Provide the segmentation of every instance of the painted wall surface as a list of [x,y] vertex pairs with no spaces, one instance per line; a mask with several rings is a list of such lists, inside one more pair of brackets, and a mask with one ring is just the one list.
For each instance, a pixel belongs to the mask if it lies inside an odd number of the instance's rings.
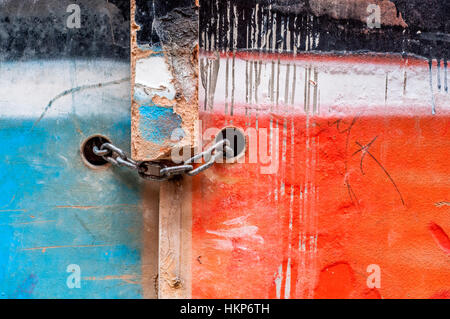
[[[92,170],[85,165],[80,156],[80,145],[88,137],[95,134],[107,135],[115,144],[130,152],[130,133],[129,6],[122,7],[121,1],[72,1],[65,1],[3,1],[0,5],[0,99],[0,246],[0,298],[138,298],[143,296],[142,279],[142,218],[141,186],[135,174],[116,168]],[[73,13],[66,10],[74,2],[81,7],[81,28],[68,28],[66,22]],[[80,274],[80,287],[76,286],[69,276]]]
[[[450,182],[450,98],[448,92],[447,58],[449,54],[448,25],[449,3],[444,1],[414,1],[247,1],[206,1],[200,1],[200,105],[203,131],[232,125],[246,130],[249,148],[241,163],[217,165],[193,180],[192,278],[192,296],[196,298],[448,298],[450,294],[450,223],[448,218]],[[367,18],[376,10],[380,13],[379,28]]]
[[[440,1],[346,1],[347,6],[333,0],[200,1],[200,100],[197,106],[195,74],[178,71],[197,63],[194,44],[177,46],[172,37],[183,29],[188,40],[196,32],[173,23],[182,8],[196,9],[182,1],[146,2],[147,8],[160,20],[169,14],[174,30],[136,19],[133,27],[141,28],[132,45],[135,74],[129,74],[129,12],[122,1],[41,1],[26,6],[16,1],[2,1],[0,15],[4,32],[0,32],[0,134],[2,142],[0,166],[0,291],[2,298],[129,298],[147,296],[144,280],[155,283],[146,270],[149,247],[144,235],[146,218],[136,175],[119,169],[91,171],[81,161],[78,145],[91,134],[102,133],[126,150],[131,147],[138,159],[166,156],[172,145],[168,134],[176,127],[185,130],[187,121],[192,124],[200,107],[203,130],[231,125],[243,128],[267,129],[267,136],[257,141],[257,161],[249,165],[250,149],[246,156],[247,163],[218,165],[192,180],[192,296],[210,298],[359,298],[449,297],[449,165],[449,103],[447,73],[448,41],[448,3]],[[74,2],[81,6],[81,28],[67,28],[68,6]],[[78,265],[81,272],[81,288],[68,288],[67,279]],[[380,27],[368,27],[367,15],[377,11],[377,7],[367,10],[369,5],[379,5]],[[136,80],[134,99],[133,113],[134,127],[130,128],[130,79]],[[145,153],[156,145],[162,146],[161,153]],[[137,9],[145,3],[136,1]]]

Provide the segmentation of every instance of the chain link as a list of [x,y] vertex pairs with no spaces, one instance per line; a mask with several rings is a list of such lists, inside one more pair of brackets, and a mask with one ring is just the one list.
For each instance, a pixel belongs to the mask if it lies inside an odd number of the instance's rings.
[[[185,174],[189,176],[194,176],[208,169],[222,157],[231,158],[235,156],[229,140],[223,139],[204,151],[187,160],[181,165],[170,165],[168,161],[155,162],[153,161],[147,161],[137,162],[133,160],[121,149],[110,143],[105,143],[99,148],[95,145],[93,149],[94,154],[101,157],[108,162],[115,166],[124,167],[131,169],[136,170],[142,179],[157,181],[162,181],[167,180],[174,176]],[[196,168],[194,168],[193,164],[202,159],[206,162]]]
[[125,152],[112,144],[108,143],[103,143],[99,150],[98,146],[94,146],[93,151],[96,155],[101,157],[108,162],[116,166],[123,167],[127,167],[131,169],[138,170],[138,163],[129,158]]

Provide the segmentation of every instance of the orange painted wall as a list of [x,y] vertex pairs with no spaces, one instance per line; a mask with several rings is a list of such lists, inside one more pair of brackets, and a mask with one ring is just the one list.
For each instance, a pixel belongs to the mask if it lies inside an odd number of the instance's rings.
[[[259,128],[279,127],[279,167],[277,174],[267,175],[261,174],[261,164],[220,164],[194,179],[193,194],[192,267],[192,297],[198,298],[447,298],[450,294],[450,196],[450,115],[444,112],[433,117],[427,109],[401,115],[384,112],[386,106],[380,105],[377,114],[364,115],[358,112],[324,116],[318,115],[308,116],[280,110],[249,116],[238,112],[234,116],[226,115],[219,108],[201,113],[204,128],[232,125],[240,128],[256,127],[256,118]],[[380,288],[368,288],[369,265],[379,265],[381,277]],[[236,107],[242,110],[246,105]]]

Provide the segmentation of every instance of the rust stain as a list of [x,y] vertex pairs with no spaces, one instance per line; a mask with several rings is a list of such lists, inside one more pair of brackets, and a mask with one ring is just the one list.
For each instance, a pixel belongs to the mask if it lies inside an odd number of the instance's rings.
[[140,282],[137,275],[121,275],[117,276],[111,275],[110,276],[98,277],[83,277],[83,280],[94,281],[99,281],[116,280],[120,280],[130,284],[140,285]]
[[160,97],[162,96],[155,95],[154,97],[153,95],[152,102],[156,105],[166,107],[171,107],[178,102],[175,100],[171,100],[165,97]]
[[114,205],[94,206],[88,206],[68,205],[56,206],[53,208],[60,209],[78,209],[83,210],[100,209],[111,208],[122,207],[137,208],[138,206],[139,205],[120,204],[118,205]]
[[5,212],[27,212],[27,210],[19,209],[15,209],[17,210],[0,210],[0,213]]
[[53,249],[70,248],[89,248],[102,247],[106,247],[115,246],[113,245],[65,245],[63,246],[52,246],[40,247],[26,248],[21,250],[24,251],[28,251],[41,250],[43,254],[44,253],[49,249]]

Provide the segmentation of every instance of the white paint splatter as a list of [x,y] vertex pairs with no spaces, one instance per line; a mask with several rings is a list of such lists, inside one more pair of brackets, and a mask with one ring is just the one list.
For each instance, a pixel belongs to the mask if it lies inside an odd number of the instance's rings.
[[281,298],[281,292],[282,274],[282,265],[280,265],[278,269],[278,273],[276,279],[275,277],[276,293],[276,298],[279,299]]
[[206,231],[207,233],[212,234],[229,239],[241,238],[254,241],[261,244],[264,244],[264,240],[262,236],[258,235],[257,236],[258,228],[259,227],[253,226],[244,226],[242,227],[229,229],[227,230],[222,230],[216,231],[208,230]]

